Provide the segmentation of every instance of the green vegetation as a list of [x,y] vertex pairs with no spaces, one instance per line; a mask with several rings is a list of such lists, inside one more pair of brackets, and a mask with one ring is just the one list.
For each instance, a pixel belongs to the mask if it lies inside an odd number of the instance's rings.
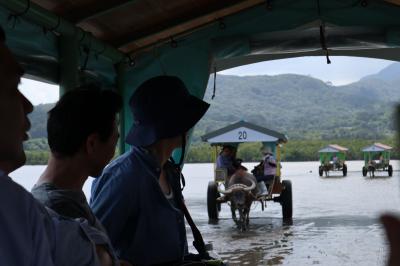
[[[346,156],[346,160],[363,160],[361,149],[375,142],[381,142],[396,148],[396,142],[394,138],[387,138],[389,139],[371,140],[360,139],[354,140],[348,140],[344,139],[338,140],[289,140],[289,142],[283,146],[282,153],[282,161],[318,161],[318,151],[329,144],[337,144],[349,148],[349,151]],[[191,163],[197,163],[212,162],[212,158],[215,148],[213,148],[208,144],[204,143],[200,143],[191,146],[187,157],[186,162]],[[261,158],[260,149],[261,145],[260,143],[246,143],[240,145],[237,156],[247,162],[258,162]],[[398,149],[391,153],[391,159],[400,159],[400,153]]]
[[49,152],[47,151],[25,151],[27,159],[26,164],[29,165],[46,165],[48,161],[49,156]]
[[49,157],[49,149],[48,145],[47,140],[46,138],[36,138],[38,139],[33,139],[29,140],[24,143],[24,149],[26,154],[27,160],[27,164],[30,165],[46,165]]

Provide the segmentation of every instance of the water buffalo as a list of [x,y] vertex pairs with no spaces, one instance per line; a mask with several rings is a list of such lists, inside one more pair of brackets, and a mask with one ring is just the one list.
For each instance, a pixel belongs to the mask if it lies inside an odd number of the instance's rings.
[[[220,193],[224,194],[226,198],[231,204],[232,218],[241,230],[244,231],[248,228],[249,220],[249,215],[250,209],[252,202],[256,199],[257,191],[256,184],[257,182],[254,176],[243,169],[239,169],[231,176],[227,186],[228,188],[222,192],[220,189]],[[237,211],[239,214],[239,220],[236,215]]]

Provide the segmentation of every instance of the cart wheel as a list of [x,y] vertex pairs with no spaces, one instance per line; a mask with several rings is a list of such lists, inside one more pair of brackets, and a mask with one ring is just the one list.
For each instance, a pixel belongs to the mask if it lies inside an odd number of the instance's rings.
[[365,178],[367,175],[368,169],[364,166],[362,169],[362,173]]
[[219,214],[218,205],[217,201],[216,201],[219,196],[217,185],[214,181],[210,181],[208,184],[207,195],[207,205],[209,220],[212,221],[217,221],[218,219]]
[[282,183],[284,189],[281,193],[280,198],[280,202],[282,206],[282,215],[284,220],[291,219],[293,211],[292,210],[292,186],[291,181],[287,180],[283,180]]
[[393,173],[393,170],[392,165],[389,165],[388,168],[388,173],[389,177],[391,177]]
[[323,175],[323,167],[321,166],[319,166],[319,176],[322,177]]
[[343,175],[344,177],[347,176],[347,165],[345,164],[343,164],[343,168],[342,172],[343,170]]

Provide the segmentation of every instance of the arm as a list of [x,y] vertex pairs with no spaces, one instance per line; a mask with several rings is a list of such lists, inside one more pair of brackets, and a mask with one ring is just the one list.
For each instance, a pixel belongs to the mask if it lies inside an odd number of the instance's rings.
[[111,257],[109,253],[104,246],[100,245],[96,245],[96,252],[99,260],[100,266],[113,266],[112,258]]
[[[138,208],[137,203],[138,191],[137,193],[138,184],[132,184],[133,177],[119,169],[116,169],[112,171],[107,171],[97,180],[92,185],[91,207],[96,216],[101,222],[106,229],[110,239],[114,247],[118,249],[119,240],[124,234],[126,224],[130,216],[137,216]],[[130,224],[130,229],[136,225],[134,224]]]
[[271,156],[269,158],[268,156],[267,162],[270,166],[275,167],[277,166],[276,163],[275,159]]

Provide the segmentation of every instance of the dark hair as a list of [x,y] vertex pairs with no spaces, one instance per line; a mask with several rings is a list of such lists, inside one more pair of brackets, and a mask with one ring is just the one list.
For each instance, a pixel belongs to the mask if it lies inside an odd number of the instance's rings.
[[91,85],[87,85],[68,92],[61,98],[54,108],[49,111],[47,127],[49,146],[52,152],[59,156],[71,156],[77,153],[90,134],[98,133],[102,141],[106,141],[111,136],[116,115],[122,107],[122,98],[116,93],[110,90],[102,90],[98,87]]
[[2,27],[0,25],[0,42],[5,42],[6,38],[6,35]]

